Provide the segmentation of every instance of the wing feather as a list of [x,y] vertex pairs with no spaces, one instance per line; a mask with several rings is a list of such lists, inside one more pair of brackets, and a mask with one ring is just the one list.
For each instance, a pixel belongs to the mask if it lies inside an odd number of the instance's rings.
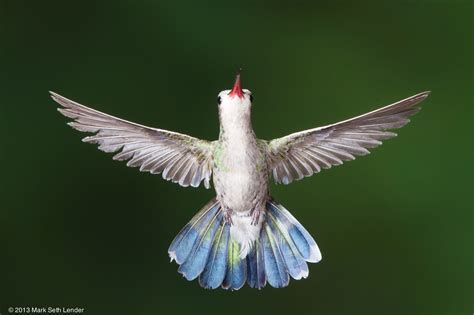
[[203,180],[205,186],[209,189],[209,183],[212,173],[211,169],[212,149],[213,143],[186,135],[166,130],[148,127],[131,122],[103,113],[70,100],[54,92],[50,92],[52,99],[62,106],[58,111],[65,116],[74,120],[67,124],[79,131],[93,133],[94,135],[83,138],[83,142],[97,144],[100,150],[110,153],[117,152],[113,157],[114,160],[127,161],[127,166],[140,168],[140,171],[147,171],[153,174],[162,173],[163,178],[185,187],[190,186],[197,187]]
[[429,96],[430,91],[418,94],[395,103],[356,117],[338,123],[294,133],[268,142],[268,158],[274,179],[278,183],[288,184],[295,180],[304,178],[335,165],[341,165],[345,161],[354,160],[356,156],[362,156],[370,153],[368,149],[380,146],[383,141],[394,137],[398,134],[386,130],[400,128],[410,122],[409,117],[419,112],[421,108],[415,106]]

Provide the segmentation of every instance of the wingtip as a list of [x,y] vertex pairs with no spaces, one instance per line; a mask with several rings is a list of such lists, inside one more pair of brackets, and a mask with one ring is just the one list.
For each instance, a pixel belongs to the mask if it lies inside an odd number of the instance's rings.
[[62,97],[62,96],[53,91],[49,91],[50,96],[52,100],[62,105],[60,102],[60,100]]
[[[429,90],[427,90],[414,95],[406,99],[411,101],[411,106],[413,106],[421,102],[427,98],[431,93],[431,91]],[[403,101],[405,101],[404,99]]]
[[431,93],[431,90],[426,90],[428,91],[424,91],[418,94],[420,96],[424,97],[424,98],[428,97]]

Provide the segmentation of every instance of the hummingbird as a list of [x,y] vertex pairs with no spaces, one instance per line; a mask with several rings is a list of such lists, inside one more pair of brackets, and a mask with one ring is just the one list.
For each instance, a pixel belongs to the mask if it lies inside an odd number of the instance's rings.
[[97,144],[99,149],[105,152],[114,153],[113,160],[126,161],[128,167],[138,167],[140,171],[160,174],[164,179],[185,187],[197,187],[202,183],[208,190],[212,179],[216,196],[200,209],[176,236],[169,247],[168,254],[179,265],[178,270],[188,281],[196,279],[202,287],[209,289],[223,288],[237,291],[247,282],[250,287],[260,289],[268,285],[277,288],[286,287],[292,278],[296,280],[307,278],[309,274],[308,263],[318,263],[322,258],[320,250],[313,237],[288,210],[271,196],[269,186],[271,178],[278,184],[286,185],[369,153],[369,149],[377,147],[385,140],[395,137],[396,133],[388,130],[400,128],[410,122],[409,118],[420,110],[419,103],[429,96],[429,91],[420,93],[392,104],[344,121],[294,133],[268,141],[257,138],[252,126],[251,117],[253,98],[251,91],[241,88],[241,76],[239,70],[232,89],[221,91],[217,97],[220,131],[218,140],[206,141],[181,133],[145,126],[118,118],[77,103],[51,91],[51,98],[60,105],[59,112],[72,120],[68,124],[79,131],[93,134],[83,138],[83,142]]

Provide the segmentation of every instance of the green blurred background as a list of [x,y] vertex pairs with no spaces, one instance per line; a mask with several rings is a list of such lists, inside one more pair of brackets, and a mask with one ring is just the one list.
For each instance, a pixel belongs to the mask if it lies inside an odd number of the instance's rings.
[[[6,314],[9,306],[82,307],[90,314],[473,314],[473,170],[472,166],[473,86],[473,1],[400,1],[347,3],[330,1],[168,1],[0,1],[0,6],[0,129],[1,133],[0,288],[0,313]],[[255,94],[253,120],[257,136],[267,139],[344,119],[426,90],[433,90],[420,114],[394,138],[368,156],[287,186],[271,186],[273,195],[287,207],[315,237],[323,253],[322,263],[310,266],[310,279],[291,282],[289,288],[256,290],[245,287],[237,292],[207,291],[181,277],[167,255],[167,247],[182,226],[213,196],[213,190],[183,188],[128,167],[80,140],[84,136],[65,125],[66,120],[55,111],[57,106],[48,96],[48,89],[118,117],[211,140],[219,136],[215,99],[219,90],[230,88],[237,67],[244,67],[243,85]]]

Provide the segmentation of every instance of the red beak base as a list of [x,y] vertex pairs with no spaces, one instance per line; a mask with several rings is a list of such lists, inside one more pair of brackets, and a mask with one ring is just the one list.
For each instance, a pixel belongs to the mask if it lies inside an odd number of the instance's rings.
[[229,93],[228,95],[232,97],[237,96],[240,98],[243,98],[244,94],[244,93],[241,87],[240,72],[240,70],[237,74],[235,82],[233,88]]

